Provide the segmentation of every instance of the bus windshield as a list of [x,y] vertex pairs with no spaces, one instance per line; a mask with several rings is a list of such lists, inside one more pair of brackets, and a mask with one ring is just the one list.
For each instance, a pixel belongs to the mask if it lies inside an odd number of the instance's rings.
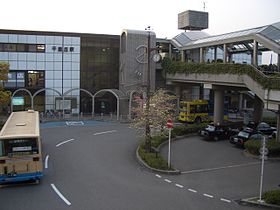
[[0,157],[9,156],[9,157],[18,156],[22,156],[29,155],[38,154],[39,152],[38,146],[36,138],[19,138],[17,139],[10,139],[0,140]]

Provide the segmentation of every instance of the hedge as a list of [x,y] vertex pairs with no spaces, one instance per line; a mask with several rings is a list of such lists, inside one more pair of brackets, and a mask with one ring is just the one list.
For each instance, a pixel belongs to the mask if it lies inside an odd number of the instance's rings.
[[173,61],[169,58],[164,58],[162,62],[162,68],[169,74],[181,73],[188,74],[230,74],[247,75],[260,84],[265,88],[272,89],[280,90],[280,76],[275,76],[269,77],[265,75],[260,71],[259,71],[252,66],[247,64],[243,64],[221,63],[187,63],[183,62]]
[[[254,155],[260,155],[259,150],[262,145],[262,142],[257,140],[249,140],[245,142],[245,149],[250,153]],[[280,142],[276,142],[276,140],[272,139],[274,140],[268,140],[266,145],[268,149],[269,153],[268,154],[269,157],[273,157],[280,156]]]
[[275,190],[271,191],[268,191],[264,193],[263,197],[266,203],[277,205],[280,205],[280,190]]

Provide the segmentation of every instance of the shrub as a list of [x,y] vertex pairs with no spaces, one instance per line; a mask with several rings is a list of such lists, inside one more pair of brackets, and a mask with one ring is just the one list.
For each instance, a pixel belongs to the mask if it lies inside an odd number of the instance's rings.
[[265,117],[264,116],[263,121],[267,123],[271,126],[277,126],[277,118],[275,117]]
[[175,128],[171,131],[177,136],[180,136],[192,133],[197,133],[200,129],[206,125],[207,124],[201,123],[203,124],[191,124],[178,126],[174,127]]
[[155,153],[147,152],[145,152],[144,145],[145,144],[141,144],[139,150],[139,154],[143,161],[151,167],[154,168],[162,170],[168,170],[168,164],[166,160],[160,155]]
[[265,202],[271,204],[280,205],[280,190],[272,190],[274,191],[269,191],[265,192],[263,197],[264,197]]
[[162,143],[168,139],[168,136],[167,135],[163,133],[164,134],[157,135],[152,137],[151,142],[151,143],[153,147],[157,147]]
[[[260,155],[259,150],[262,145],[262,143],[261,141],[251,140],[247,140],[249,141],[245,142],[245,149],[250,153],[254,155]],[[269,156],[271,157],[280,156],[280,142],[278,142],[274,140],[269,140],[266,145],[268,149],[269,152],[268,155]]]
[[[145,147],[145,143],[141,143],[139,149],[138,153],[139,155],[146,164],[153,168],[154,168],[162,170],[174,170],[169,168],[168,169],[168,164],[166,160],[159,154],[157,154],[153,152],[146,152]],[[204,124],[193,124],[191,125],[186,125],[178,126],[174,127],[174,128],[171,133],[172,134],[172,138],[183,135],[196,132],[204,126],[206,125]],[[168,140],[168,132],[166,131],[163,133],[158,135],[152,136],[151,141],[152,148],[153,147],[157,147],[164,142]]]

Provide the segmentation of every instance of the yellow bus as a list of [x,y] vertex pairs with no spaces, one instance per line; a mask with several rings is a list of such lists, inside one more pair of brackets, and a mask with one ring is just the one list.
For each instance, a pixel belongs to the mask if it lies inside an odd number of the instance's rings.
[[[195,100],[191,101],[182,101],[180,102],[179,121],[189,123],[193,123],[208,122],[213,120],[213,118],[214,106],[213,101],[203,100]],[[225,101],[224,114],[224,120],[227,121],[228,119],[228,103],[229,102]]]
[[28,111],[12,112],[2,129],[0,133],[0,184],[16,182],[23,181],[35,181],[37,184],[43,175],[42,171],[43,169],[42,153],[41,144],[39,124],[39,115],[37,111],[29,110]]
[[209,121],[208,101],[206,100],[194,100],[192,101],[182,101],[180,102],[179,121],[183,122],[192,123],[198,123],[206,121]]

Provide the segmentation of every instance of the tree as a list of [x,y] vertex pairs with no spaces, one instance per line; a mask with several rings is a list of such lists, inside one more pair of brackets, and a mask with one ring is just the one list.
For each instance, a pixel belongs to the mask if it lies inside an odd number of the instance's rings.
[[[144,103],[142,99],[137,99],[138,106],[132,110],[135,116],[135,117],[132,123],[132,126],[140,130],[147,129],[146,127],[148,126],[148,130],[152,128],[159,128],[162,132],[164,128],[168,119],[172,119],[174,118],[175,110],[176,106],[174,102],[175,98],[162,89],[158,89],[150,98],[150,105],[149,109],[146,109],[145,102]],[[151,147],[151,136],[150,132],[145,132],[145,145],[146,151],[150,151]]]
[[9,65],[8,63],[0,62],[0,104],[3,106],[5,106],[9,104],[11,94],[10,91],[5,91],[4,88],[4,82],[8,80]]

